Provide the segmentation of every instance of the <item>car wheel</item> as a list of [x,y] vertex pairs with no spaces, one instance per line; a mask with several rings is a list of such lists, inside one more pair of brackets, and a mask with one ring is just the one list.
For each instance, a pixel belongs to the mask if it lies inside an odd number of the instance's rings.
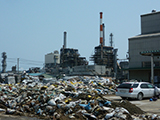
[[142,100],[143,98],[143,94],[141,93],[140,92],[137,96],[137,97],[138,100]]

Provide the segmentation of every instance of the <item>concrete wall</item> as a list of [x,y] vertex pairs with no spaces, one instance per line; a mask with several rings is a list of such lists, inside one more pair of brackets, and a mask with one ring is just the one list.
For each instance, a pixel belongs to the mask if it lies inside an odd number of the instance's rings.
[[77,75],[81,74],[86,75],[105,75],[106,73],[106,67],[102,65],[84,65],[82,66],[77,66],[73,67],[72,75],[73,74],[77,74]]
[[102,75],[105,75],[106,73],[106,67],[101,65],[96,65],[95,67],[95,71]]
[[[60,62],[60,55],[58,54],[52,53],[48,53],[50,54],[45,55],[45,64],[50,63],[55,63],[56,62],[58,65]],[[58,58],[55,60],[57,61],[54,61],[54,57]]]
[[150,70],[132,70],[130,71],[129,72],[129,77],[130,81],[131,79],[135,79],[147,82],[150,82]]
[[155,33],[160,32],[160,12],[153,12],[148,14],[142,15],[141,16],[141,34]]
[[[151,70],[150,69],[148,70],[130,70],[129,73],[129,79],[135,79],[145,81],[147,82],[151,82]],[[159,69],[154,69],[154,80],[155,78],[155,77],[159,76],[160,78],[160,73]]]
[[[138,67],[142,67],[142,61],[147,62],[147,61],[151,61],[151,58],[148,56],[144,56],[140,55],[140,52],[145,51],[155,50],[159,50],[160,48],[160,34],[156,35],[148,36],[146,36],[139,37],[129,38],[129,67],[131,68],[135,67],[133,68]],[[160,61],[160,59],[156,59],[158,58],[156,57],[155,56],[154,61]]]

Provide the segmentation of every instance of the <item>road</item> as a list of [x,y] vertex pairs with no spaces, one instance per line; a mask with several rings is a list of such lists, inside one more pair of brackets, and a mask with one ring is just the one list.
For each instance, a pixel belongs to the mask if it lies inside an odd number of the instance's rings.
[[[140,108],[142,109],[140,110],[142,110],[149,113],[154,113],[160,115],[160,99],[159,99],[156,101],[151,101],[148,99],[144,99],[140,101],[138,100],[128,100],[133,104],[134,104]],[[122,100],[121,97],[113,95],[114,96],[107,96],[106,98],[109,100],[117,101],[121,101]]]

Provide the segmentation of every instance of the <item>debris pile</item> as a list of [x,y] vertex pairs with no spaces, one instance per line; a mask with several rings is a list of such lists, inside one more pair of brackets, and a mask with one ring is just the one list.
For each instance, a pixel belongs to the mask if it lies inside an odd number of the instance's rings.
[[127,101],[122,101],[118,103],[107,100],[107,95],[115,93],[115,89],[116,85],[112,81],[108,79],[95,77],[94,78],[88,77],[65,77],[62,79],[57,80],[53,79],[48,79],[50,80],[45,79],[41,82],[35,77],[31,77],[33,78],[28,77],[28,78],[23,80],[22,83],[12,84],[0,84],[0,111],[10,115],[15,115],[37,117],[43,119],[52,119],[57,120],[55,119],[64,120],[70,119],[79,120],[89,120],[87,119],[96,120],[106,120],[110,119],[114,120],[119,119],[136,119],[140,118],[144,119],[160,118],[160,116],[156,115],[147,115],[140,109],[136,106]]

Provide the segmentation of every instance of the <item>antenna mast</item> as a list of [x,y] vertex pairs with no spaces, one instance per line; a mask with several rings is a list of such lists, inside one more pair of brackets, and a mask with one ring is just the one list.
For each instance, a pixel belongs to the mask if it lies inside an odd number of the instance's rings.
[[113,47],[113,34],[111,32],[110,37],[110,46]]

